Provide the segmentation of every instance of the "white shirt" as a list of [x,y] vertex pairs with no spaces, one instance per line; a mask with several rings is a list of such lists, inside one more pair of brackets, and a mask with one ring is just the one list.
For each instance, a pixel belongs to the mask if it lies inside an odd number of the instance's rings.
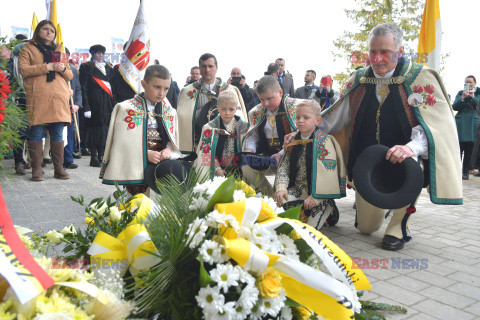
[[[272,134],[273,134],[273,138],[278,138],[278,134],[276,129],[272,127],[271,123],[267,120],[274,116],[275,116],[278,110],[278,109],[274,112],[272,112],[268,110],[266,110],[266,116],[265,114],[266,119],[266,123],[264,127],[264,132],[267,139],[272,138]],[[258,127],[252,131],[248,136],[246,139],[245,143],[245,147],[246,149],[250,149],[254,152],[256,152],[259,139]],[[279,154],[283,156],[284,152],[283,148],[279,153]],[[283,144],[283,141],[280,142]]]
[[[425,133],[421,125],[416,125],[412,130],[411,137],[411,141],[406,144],[411,149],[415,156],[420,156],[424,159],[428,159],[428,144]],[[391,78],[395,70],[391,71],[384,76],[381,76],[373,72],[376,78]],[[376,94],[378,101],[381,101],[381,97],[378,93],[377,86],[376,87]]]
[[[180,158],[180,153],[176,152],[174,147],[170,140],[169,142],[168,140],[167,147],[168,147],[172,150],[171,154],[170,159],[173,160]],[[151,119],[151,118],[152,117],[148,116],[147,128],[152,128],[156,129],[159,127],[155,118]],[[147,107],[149,112],[155,112],[155,105],[154,105],[147,99],[145,99],[147,103]]]

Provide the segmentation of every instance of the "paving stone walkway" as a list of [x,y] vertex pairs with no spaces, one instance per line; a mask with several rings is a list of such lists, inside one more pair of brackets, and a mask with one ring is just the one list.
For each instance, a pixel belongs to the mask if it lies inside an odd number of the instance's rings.
[[[453,319],[464,320],[480,318],[480,280],[478,266],[480,262],[480,178],[470,176],[470,180],[464,182],[464,206],[440,206],[432,204],[426,191],[422,193],[417,205],[417,211],[412,218],[410,224],[412,239],[401,252],[391,252],[382,250],[380,246],[387,223],[377,232],[370,236],[360,234],[354,227],[355,212],[352,207],[354,200],[354,193],[349,189],[346,198],[336,201],[340,211],[340,220],[337,226],[324,229],[324,233],[358,262],[368,277],[372,285],[372,291],[365,294],[364,299],[406,306],[408,313],[404,315],[389,315],[388,319]],[[4,169],[0,174],[0,184],[9,210],[15,224],[30,228],[36,232],[46,232],[55,228],[60,229],[72,223],[77,227],[82,227],[85,214],[84,209],[70,199],[71,195],[77,196],[83,195],[88,202],[97,197],[108,196],[116,189],[112,186],[103,185],[98,178],[98,168],[88,167],[89,160],[85,157],[76,161],[80,168],[68,170],[72,178],[65,181],[54,179],[52,164],[45,168],[45,182],[30,182],[31,170],[24,176],[15,176],[13,160],[5,160],[1,163]]]

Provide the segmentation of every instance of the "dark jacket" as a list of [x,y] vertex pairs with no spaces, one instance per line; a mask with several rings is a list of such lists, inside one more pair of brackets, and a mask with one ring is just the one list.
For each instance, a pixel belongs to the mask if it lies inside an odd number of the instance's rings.
[[71,69],[73,74],[73,78],[71,81],[71,88],[73,92],[73,98],[74,104],[80,106],[78,107],[83,108],[82,103],[82,92],[80,83],[79,79],[79,75],[76,69],[72,66],[71,65]]
[[306,99],[308,99],[311,95],[313,89],[318,90],[319,87],[315,85],[311,85],[309,89],[307,86],[308,85],[306,85],[296,89],[295,94],[295,98]]
[[455,101],[453,104],[453,109],[458,112],[455,116],[455,118],[459,140],[461,142],[474,142],[476,134],[478,123],[480,119],[475,110],[480,98],[480,88],[477,87],[474,93],[474,97],[468,97],[462,101],[463,90],[459,91],[456,96]]
[[294,86],[293,79],[285,74],[285,72],[280,76],[282,77],[282,81],[281,86],[283,90],[283,94],[286,95],[290,96],[291,98],[295,98],[295,91]]

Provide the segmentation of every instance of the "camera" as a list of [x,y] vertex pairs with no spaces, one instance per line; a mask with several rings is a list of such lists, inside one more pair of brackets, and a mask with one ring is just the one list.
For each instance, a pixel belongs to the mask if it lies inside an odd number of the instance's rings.
[[241,86],[240,85],[240,82],[242,78],[240,77],[232,77],[231,80],[231,84],[237,87]]

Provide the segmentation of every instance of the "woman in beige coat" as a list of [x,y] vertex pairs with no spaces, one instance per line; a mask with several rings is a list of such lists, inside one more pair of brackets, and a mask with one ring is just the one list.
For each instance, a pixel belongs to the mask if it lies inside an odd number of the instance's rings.
[[42,161],[42,151],[43,147],[42,140],[48,128],[51,138],[51,154],[54,167],[54,177],[60,179],[70,179],[62,166],[64,149],[63,136],[63,127],[71,123],[71,113],[69,103],[71,92],[67,84],[73,77],[68,63],[59,62],[60,46],[55,44],[56,28],[50,21],[44,20],[37,25],[32,39],[24,45],[19,56],[19,72],[23,77],[27,103],[27,112],[30,130],[29,137],[29,150],[32,161],[32,181],[43,181],[43,177],[41,165]]

